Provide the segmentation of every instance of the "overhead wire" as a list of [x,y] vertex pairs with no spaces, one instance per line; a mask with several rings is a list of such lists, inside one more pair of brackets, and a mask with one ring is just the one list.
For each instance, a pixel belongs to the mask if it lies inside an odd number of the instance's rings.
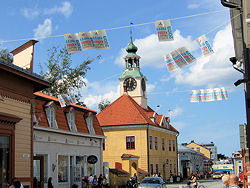
[[[16,42],[28,40],[34,40],[50,38],[55,38],[62,37],[65,35],[61,34],[59,35],[49,36],[41,37],[33,38],[35,37],[25,38],[9,40],[0,40],[0,44],[1,43]],[[170,18],[171,21],[182,19],[190,18],[199,16],[212,14],[224,12],[229,10],[225,9],[222,9],[224,10],[211,11],[198,14],[195,14],[181,17],[175,18]],[[104,29],[107,31],[126,28],[132,27],[136,27],[151,24],[156,23],[154,22],[146,22],[144,23],[136,24],[124,26],[110,28]]]

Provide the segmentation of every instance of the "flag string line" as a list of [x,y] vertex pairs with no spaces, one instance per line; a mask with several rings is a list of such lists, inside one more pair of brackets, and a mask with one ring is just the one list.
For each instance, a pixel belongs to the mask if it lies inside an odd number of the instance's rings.
[[[206,15],[211,14],[219,13],[224,12],[229,10],[225,9],[222,9],[224,10],[211,11],[198,14],[188,15],[190,16],[185,16],[177,18],[170,18],[169,20],[173,21],[176,20],[189,18],[194,17]],[[121,29],[125,28],[141,26],[156,23],[154,22],[145,22],[145,23],[129,25],[125,26],[115,27],[107,29],[106,30],[106,31],[111,30]],[[0,40],[0,43],[17,42],[27,40],[33,40],[35,39],[34,37],[32,38],[26,38],[10,40]],[[38,40],[38,39],[55,38],[62,37],[65,35],[56,35],[52,36],[40,37],[36,38]],[[218,25],[216,28],[217,29]]]

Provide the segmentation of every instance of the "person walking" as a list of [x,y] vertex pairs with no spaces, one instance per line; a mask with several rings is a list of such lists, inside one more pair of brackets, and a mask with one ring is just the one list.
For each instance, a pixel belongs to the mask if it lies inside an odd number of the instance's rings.
[[198,184],[197,179],[195,175],[192,175],[191,178],[190,182],[194,183],[193,184],[193,187],[196,188],[198,187]]
[[94,178],[91,173],[88,179],[89,187],[90,188],[92,188],[93,184],[93,180]]
[[96,175],[95,174],[93,180],[92,184],[94,188],[96,188],[98,185],[98,180]]
[[96,187],[101,188],[102,188],[103,184],[103,178],[101,173],[98,178],[98,186]]
[[48,188],[54,188],[52,182],[52,177],[49,177],[48,182]]
[[23,188],[23,186],[19,180],[18,182],[18,180],[15,176],[12,180],[12,185],[8,188]]

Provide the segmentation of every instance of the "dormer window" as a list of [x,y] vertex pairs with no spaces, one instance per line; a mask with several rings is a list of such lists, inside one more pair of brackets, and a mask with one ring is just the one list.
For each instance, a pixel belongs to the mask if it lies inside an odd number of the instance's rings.
[[45,107],[46,114],[47,118],[50,128],[58,128],[56,120],[56,112],[55,112],[57,108],[55,104],[53,103],[55,102],[50,102],[46,104]]
[[89,115],[86,119],[88,129],[90,134],[95,134],[95,132],[93,126],[93,114],[91,113],[89,113]]
[[66,114],[67,120],[69,127],[70,131],[75,132],[77,132],[77,129],[75,123],[75,110],[71,107],[70,109],[69,107],[66,111]]

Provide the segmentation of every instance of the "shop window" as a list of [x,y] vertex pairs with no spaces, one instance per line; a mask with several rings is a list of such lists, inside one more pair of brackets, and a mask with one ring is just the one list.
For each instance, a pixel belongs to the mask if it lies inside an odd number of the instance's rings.
[[95,175],[95,164],[93,164],[87,163],[87,173],[88,177],[90,174]]
[[175,140],[173,140],[173,150],[175,153]]
[[10,177],[9,177],[10,165],[9,167],[10,161],[9,162],[10,156],[10,149],[9,136],[0,136],[0,187],[4,187],[8,185],[7,184],[9,180]]
[[164,152],[165,148],[165,140],[166,139],[162,138],[162,149]]
[[150,149],[152,149],[153,148],[152,137],[151,135],[150,137]]
[[49,166],[48,159],[48,154],[37,154],[34,156],[41,157],[42,157],[44,162],[44,166],[42,167],[40,165],[40,160],[33,160],[33,175],[34,173],[33,177],[35,177],[38,182],[42,181],[40,179],[40,172],[42,168],[43,168],[44,176],[44,182],[47,183],[48,181],[48,164]]
[[93,127],[93,116],[91,112],[91,115],[88,116],[86,120],[87,122],[87,126],[90,134],[95,134],[95,131]]
[[85,176],[84,175],[84,157],[82,156],[76,156],[76,163],[74,176],[74,180],[75,182],[79,182],[81,181],[81,177]]
[[135,136],[126,136],[126,149],[135,149]]
[[68,182],[68,165],[69,167],[68,160],[68,156],[58,155],[58,182],[60,183],[64,182]]
[[158,139],[159,138],[155,137],[155,150],[159,149],[158,148]]
[[169,151],[171,151],[171,140],[169,140]]

